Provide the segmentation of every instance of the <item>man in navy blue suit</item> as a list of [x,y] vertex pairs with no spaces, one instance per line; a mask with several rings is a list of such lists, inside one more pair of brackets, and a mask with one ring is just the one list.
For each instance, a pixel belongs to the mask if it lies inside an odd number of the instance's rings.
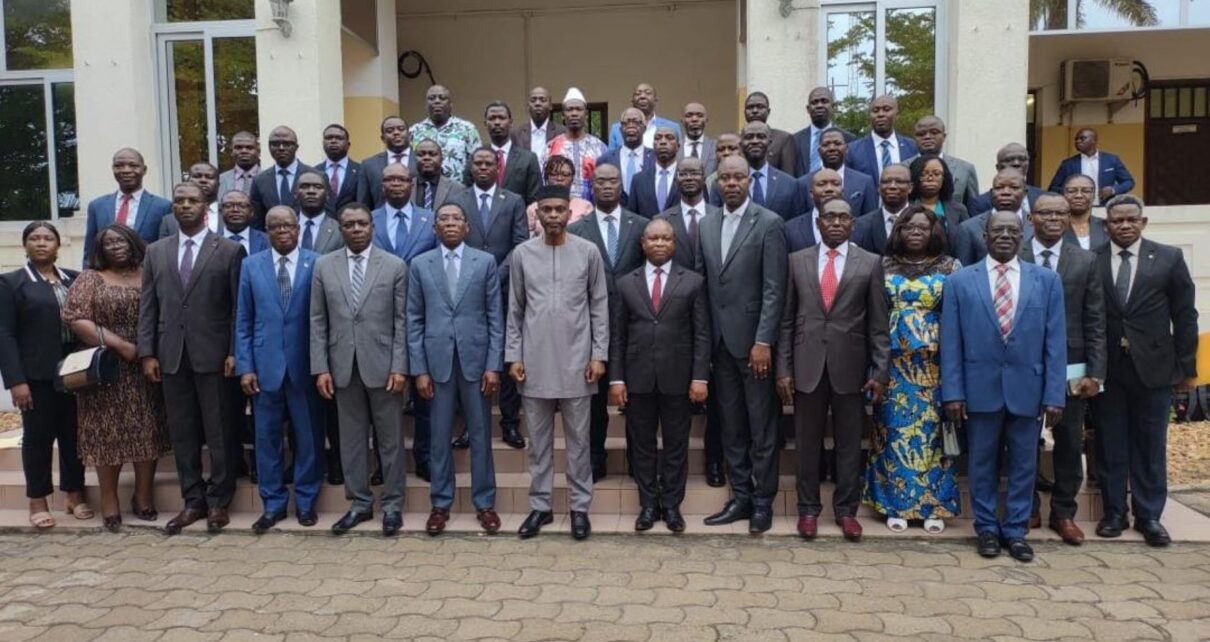
[[[1052,426],[1060,421],[1066,401],[1066,322],[1062,283],[1056,272],[1017,259],[1023,236],[1023,223],[1013,211],[1000,211],[988,217],[985,232],[989,258],[963,268],[947,279],[941,331],[942,398],[947,419],[956,423],[965,422],[969,462],[968,475],[980,556],[997,557],[1005,545],[1013,558],[1025,563],[1033,559],[1033,551],[1026,541],[1037,463],[1036,450],[1041,428],[1040,419]],[[1000,454],[1006,454],[1007,495],[1003,520],[998,518]]]
[[328,215],[334,217],[336,212],[345,205],[357,200],[362,169],[361,164],[352,160],[348,155],[351,143],[348,130],[342,124],[334,123],[327,126],[322,133],[323,147],[326,159],[314,167],[323,173],[329,185],[327,209]]
[[[1029,214],[1037,197],[1045,192],[1041,189],[1027,183],[1030,166],[1029,152],[1024,146],[1018,143],[1010,143],[997,150],[995,169],[999,172],[1005,169],[1016,169],[1024,179],[1025,196],[1022,206],[1025,215]],[[977,214],[994,209],[992,189],[974,198],[968,208],[968,212],[973,219]]]
[[[813,173],[824,166],[819,151],[822,133],[833,128],[832,117],[832,107],[835,99],[831,90],[823,86],[818,86],[811,90],[806,107],[810,120],[810,124],[793,135],[793,140],[796,151],[796,167],[794,175],[800,177]],[[849,132],[840,129],[845,142],[851,142],[855,137]],[[854,214],[859,216],[865,212],[862,210],[854,210]]]
[[[436,247],[437,242],[433,226],[433,212],[411,203],[412,179],[408,169],[402,165],[392,164],[385,167],[382,173],[384,204],[372,213],[374,227],[373,244],[395,255],[409,265],[414,258]],[[412,400],[414,423],[413,457],[415,464],[415,474],[426,481],[431,479],[429,461],[430,439],[430,411],[428,400],[416,394],[413,381]]]
[[[753,121],[746,124],[741,133],[741,152],[749,164],[749,196],[752,202],[772,211],[787,221],[801,214],[804,209],[798,185],[792,176],[773,166],[768,159],[771,136],[769,126],[761,121]],[[723,200],[717,184],[711,191],[711,204],[722,206]]]
[[[855,219],[878,208],[878,194],[872,177],[845,165],[848,146],[844,132],[838,129],[829,129],[821,134],[818,151],[823,163],[823,167],[837,172],[841,178],[843,198],[849,205]],[[797,179],[798,187],[802,196],[805,209],[810,209],[814,206],[810,198],[811,173]]]
[[219,212],[221,216],[222,225],[221,232],[224,237],[241,244],[249,256],[267,249],[271,246],[269,235],[264,232],[250,227],[252,211],[249,197],[246,193],[236,190],[232,190],[224,194],[219,203]]
[[628,199],[629,209],[646,218],[654,217],[666,209],[679,202],[679,195],[676,184],[677,157],[679,149],[679,143],[675,131],[667,127],[659,127],[656,132],[654,141],[655,161],[633,178],[632,191]]
[[273,206],[265,217],[272,249],[246,258],[241,267],[236,314],[236,370],[243,393],[252,398],[256,429],[258,488],[264,511],[252,526],[257,535],[265,532],[286,517],[289,495],[284,479],[285,453],[283,445],[284,421],[288,418],[292,427],[293,479],[297,520],[304,526],[312,526],[317,522],[316,503],[323,478],[323,408],[310,373],[309,315],[312,274],[317,254],[298,247],[299,227],[297,215],[289,206]]
[[1061,194],[1066,180],[1071,175],[1082,174],[1090,177],[1094,180],[1098,203],[1103,204],[1116,195],[1126,193],[1133,189],[1135,183],[1133,177],[1117,155],[1099,150],[1097,133],[1093,128],[1080,128],[1075,137],[1074,144],[1079,153],[1062,160],[1047,190]]
[[419,396],[431,402],[433,435],[431,461],[433,481],[430,490],[432,509],[425,528],[431,536],[444,532],[455,497],[455,475],[451,441],[456,409],[461,407],[471,451],[471,498],[481,527],[490,535],[500,530],[500,519],[494,510],[496,489],[492,455],[490,398],[498,391],[504,356],[504,318],[495,258],[490,254],[470,247],[463,242],[469,231],[467,213],[453,201],[438,208],[435,226],[441,245],[415,258],[409,271],[407,326],[410,368]]
[[269,135],[268,144],[274,164],[261,170],[252,181],[252,186],[249,193],[253,209],[253,227],[260,229],[264,227],[264,217],[270,207],[280,204],[296,206],[293,194],[299,178],[303,172],[311,168],[297,160],[298,142],[297,134],[289,127],[283,125],[274,128]]
[[894,96],[884,95],[874,99],[870,106],[871,133],[852,142],[846,161],[847,165],[876,179],[880,176],[882,169],[890,164],[899,163],[918,154],[918,149],[912,139],[896,134],[894,127],[900,109]]
[[84,265],[88,266],[97,233],[115,222],[131,227],[148,243],[158,240],[162,218],[171,213],[171,204],[168,200],[144,190],[143,181],[146,171],[146,165],[140,152],[131,148],[123,148],[115,152],[112,161],[112,170],[119,191],[92,200],[88,205],[86,229],[84,240]]
[[[867,251],[881,255],[885,254],[891,230],[896,220],[910,206],[909,197],[912,189],[910,171],[908,167],[902,164],[894,164],[884,169],[879,180],[879,192],[881,204],[877,209],[858,218],[854,228],[852,242]],[[955,250],[948,248],[951,253]]]

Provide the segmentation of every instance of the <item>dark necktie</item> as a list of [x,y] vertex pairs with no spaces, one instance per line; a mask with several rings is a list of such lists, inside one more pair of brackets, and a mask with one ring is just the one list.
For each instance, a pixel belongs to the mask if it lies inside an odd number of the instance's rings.
[[501,186],[503,185],[506,169],[506,159],[503,150],[497,149],[495,152],[497,160],[497,185]]
[[432,211],[435,197],[435,193],[437,190],[437,184],[435,180],[434,182],[425,184],[423,207],[428,210]]
[[283,168],[278,170],[278,173],[280,177],[279,186],[279,203],[285,205],[293,205],[293,200],[291,196],[291,190],[289,180],[289,171]]
[[698,244],[698,230],[699,230],[697,217],[700,215],[696,209],[691,208],[687,213],[688,219],[687,231],[691,247],[692,247],[695,252]]
[[654,271],[654,278],[651,291],[651,297],[653,310],[658,314],[662,300],[662,281],[661,277],[663,270],[658,266]]
[[699,151],[700,141],[694,141],[690,144],[692,145],[691,154],[691,158],[699,158]]
[[277,273],[277,282],[283,307],[288,308],[290,303],[290,299],[292,294],[292,288],[289,273],[287,268],[288,258],[284,256],[279,258],[279,267]]
[[314,235],[313,230],[314,222],[308,219],[304,224],[304,231],[302,236],[301,245],[305,250],[313,250]]
[[1130,261],[1132,254],[1129,250],[1121,250],[1119,254],[1121,261],[1116,277],[1115,286],[1120,302],[1124,305],[1128,300],[1131,284],[1132,268]]
[[490,196],[487,192],[480,195],[480,202],[478,214],[480,218],[485,235],[489,227],[490,205],[489,200]]
[[1042,267],[1049,269],[1053,269],[1053,264],[1051,258],[1053,256],[1053,252],[1050,250],[1044,250],[1040,253],[1043,258]]
[[189,284],[193,267],[194,259],[194,250],[193,252],[194,242],[191,238],[185,241],[185,250],[179,268],[179,272],[182,286],[187,288]]
[[409,234],[408,223],[407,218],[402,210],[396,212],[395,216],[397,220],[396,232],[394,241],[395,245],[395,252],[400,252],[405,245]]
[[765,203],[765,192],[761,181],[763,174],[761,171],[757,171],[752,174],[752,179],[754,182],[752,192],[752,200],[758,204],[763,206]]

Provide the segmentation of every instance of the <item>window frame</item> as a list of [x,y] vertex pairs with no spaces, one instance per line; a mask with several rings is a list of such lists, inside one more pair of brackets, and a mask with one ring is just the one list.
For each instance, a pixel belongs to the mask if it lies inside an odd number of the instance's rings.
[[1200,24],[1190,24],[1192,0],[1179,0],[1178,19],[1177,24],[1146,26],[1127,26],[1092,28],[1082,28],[1077,25],[1079,0],[1067,0],[1067,24],[1065,28],[1048,30],[1044,29],[1034,29],[1031,22],[1028,33],[1032,36],[1051,35],[1066,35],[1092,33],[1102,33],[1175,30],[1192,29],[1205,29],[1210,27],[1210,23]]

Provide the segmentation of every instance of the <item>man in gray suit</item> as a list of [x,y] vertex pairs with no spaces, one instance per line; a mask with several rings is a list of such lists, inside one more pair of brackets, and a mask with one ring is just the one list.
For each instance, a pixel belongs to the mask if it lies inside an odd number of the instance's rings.
[[[143,265],[143,284],[139,308],[138,353],[146,379],[163,385],[169,432],[185,508],[167,523],[165,530],[171,536],[205,516],[210,532],[218,532],[229,523],[228,509],[235,489],[235,460],[239,441],[225,416],[228,402],[226,377],[234,376],[234,314],[241,262],[246,255],[242,246],[209,231],[204,223],[205,195],[195,183],[180,183],[173,189],[173,210],[180,231],[148,246]],[[209,447],[209,481],[204,477],[201,459],[203,442]]]
[[[1052,427],[1054,480],[1050,500],[1049,526],[1068,544],[1079,545],[1084,541],[1084,534],[1074,521],[1077,508],[1076,497],[1083,482],[1083,437],[1086,401],[1099,393],[1107,368],[1106,322],[1104,294],[1095,254],[1066,239],[1070,223],[1070,206],[1062,196],[1048,193],[1038,197],[1029,216],[1035,234],[1031,242],[1023,243],[1019,255],[1021,259],[1058,272],[1063,285],[1066,315],[1067,343],[1067,364],[1083,364],[1082,376],[1069,381],[1062,421]],[[1034,511],[1040,518],[1040,498],[1035,490]]]
[[416,162],[416,171],[413,189],[413,204],[430,211],[434,211],[453,197],[466,189],[463,185],[447,177],[442,174],[443,160],[443,151],[439,144],[430,138],[419,142],[415,148]]
[[240,131],[233,135],[231,142],[231,156],[235,165],[232,169],[226,171],[219,175],[218,200],[221,202],[223,196],[229,191],[236,190],[248,193],[251,188],[252,182],[260,169],[260,150],[257,135],[247,131]]
[[724,203],[721,216],[705,218],[700,241],[712,317],[713,374],[722,420],[722,441],[730,472],[732,497],[721,511],[705,519],[707,525],[723,525],[749,518],[749,531],[755,534],[767,531],[772,525],[772,505],[778,486],[777,435],[781,413],[773,378],[773,349],[778,339],[786,282],[787,257],[782,218],[749,200],[749,164],[742,156],[731,156],[720,162],[717,184]]
[[339,535],[372,518],[373,495],[370,485],[368,442],[371,433],[376,435],[383,468],[384,485],[381,497],[384,535],[393,536],[401,529],[405,479],[405,465],[402,432],[402,402],[408,368],[406,324],[407,266],[400,258],[372,246],[373,226],[371,212],[361,203],[350,203],[338,215],[346,249],[322,256],[315,265],[311,300],[311,370],[321,397],[337,400],[346,496],[352,503],[350,509],[331,529]]
[[701,161],[704,175],[711,175],[717,169],[716,143],[715,139],[704,134],[708,120],[708,112],[702,103],[692,102],[685,105],[682,116],[682,130],[684,134],[677,157],[678,161],[688,158],[696,158]]
[[[946,138],[946,125],[938,116],[930,115],[920,118],[915,125],[914,136],[919,153],[902,161],[908,166],[918,156],[924,154],[935,154],[943,159],[952,174],[954,183],[953,198],[967,207],[974,214],[970,208],[979,195],[978,177],[975,167],[967,161],[943,153],[943,148]],[[858,216],[864,212],[857,212]]]
[[343,247],[344,243],[339,224],[334,217],[327,215],[328,182],[319,170],[309,169],[300,173],[293,195],[299,217],[300,230],[300,247],[322,255]]
[[957,237],[957,249],[956,258],[965,266],[973,265],[984,259],[988,252],[985,237],[987,221],[995,211],[1004,211],[1015,212],[1023,227],[1023,243],[1028,243],[1033,236],[1033,227],[1025,225],[1028,212],[1026,207],[1027,189],[1024,175],[1015,168],[1005,167],[994,176],[990,194],[992,209],[975,215],[961,223]]
[[431,401],[431,513],[425,529],[432,536],[444,531],[455,497],[455,474],[451,440],[456,409],[462,408],[471,454],[472,501],[479,523],[486,533],[493,534],[500,529],[500,520],[494,509],[496,488],[491,442],[490,398],[498,391],[503,363],[504,321],[496,263],[492,255],[464,244],[469,229],[466,213],[455,202],[439,207],[434,225],[441,245],[413,259],[409,272],[408,299],[408,340],[411,371],[418,394]]
[[385,118],[380,125],[380,137],[385,147],[384,151],[367,158],[361,162],[361,172],[358,180],[356,200],[368,206],[373,210],[378,209],[384,201],[382,193],[382,172],[388,164],[399,164],[407,166],[412,177],[417,174],[416,159],[411,149],[411,135],[406,121],[399,116],[393,115]]
[[836,463],[836,487],[831,498],[836,520],[847,540],[858,541],[863,531],[855,515],[860,504],[862,464],[861,442],[864,423],[864,393],[876,402],[881,399],[888,376],[889,335],[887,303],[880,257],[849,242],[854,223],[850,205],[841,198],[824,202],[817,223],[821,243],[791,254],[785,305],[777,351],[777,387],[783,403],[794,406],[797,463],[798,533],[807,540],[817,535],[817,523],[822,507],[819,488],[824,429],[831,412]]

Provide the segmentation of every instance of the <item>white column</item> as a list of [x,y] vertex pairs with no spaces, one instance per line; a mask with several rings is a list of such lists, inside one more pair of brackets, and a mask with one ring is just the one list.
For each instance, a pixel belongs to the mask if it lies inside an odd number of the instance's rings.
[[983,185],[990,185],[994,170],[996,150],[1010,142],[1025,144],[1026,99],[1028,90],[1028,62],[1029,56],[1028,3],[993,0],[953,0],[948,3],[948,97],[947,150],[975,165]]
[[[739,87],[745,96],[740,96],[739,122],[743,123],[742,102],[747,93],[760,90],[769,96],[771,111],[769,119],[769,126],[793,132],[802,128],[807,120],[805,108],[810,90],[817,84],[820,68],[818,43],[820,36],[818,1],[799,0],[795,3],[788,17],[781,16],[779,0],[748,0],[747,5],[747,43],[742,50],[746,55],[746,62],[740,69],[746,73],[747,87]],[[742,72],[739,76],[741,84],[745,76]]]
[[350,155],[357,160],[381,152],[380,123],[385,117],[399,114],[399,75],[397,69],[397,27],[395,0],[376,0],[377,50],[368,43],[348,33],[342,33],[343,57],[343,100],[346,128],[350,131],[351,141]]
[[288,38],[273,24],[270,0],[256,0],[255,5],[259,121],[264,162],[272,162],[267,148],[268,134],[276,125],[287,125],[297,132],[299,140],[299,156],[305,163],[321,157],[322,129],[326,124],[343,121],[343,99],[340,3],[333,1],[293,2],[288,6],[292,32]]

